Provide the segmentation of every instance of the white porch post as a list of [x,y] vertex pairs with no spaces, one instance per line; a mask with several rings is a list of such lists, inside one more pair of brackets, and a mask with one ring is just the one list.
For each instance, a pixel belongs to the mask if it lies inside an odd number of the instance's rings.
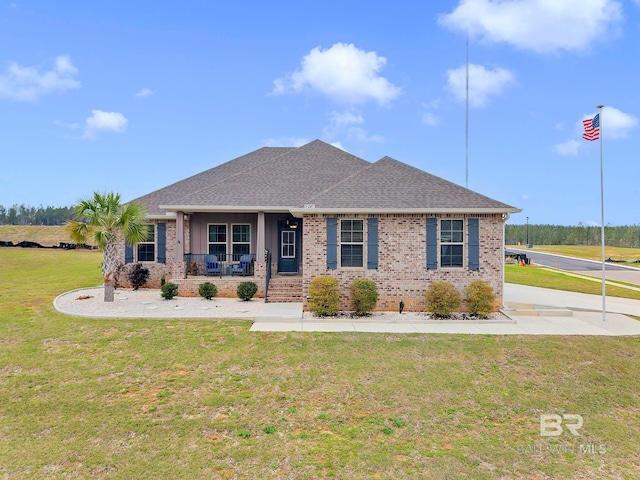
[[265,216],[264,212],[258,212],[257,223],[257,238],[256,257],[256,261],[260,262],[264,262],[265,248]]
[[175,247],[176,256],[175,258],[178,263],[184,261],[184,212],[178,211],[176,214],[176,249]]

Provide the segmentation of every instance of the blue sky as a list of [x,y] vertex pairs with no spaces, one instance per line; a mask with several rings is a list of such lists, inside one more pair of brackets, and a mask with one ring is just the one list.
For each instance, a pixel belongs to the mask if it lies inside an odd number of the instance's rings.
[[602,118],[605,191],[605,222],[613,225],[640,224],[640,181],[640,0],[585,0],[478,0],[425,2],[405,1],[235,1],[0,1],[0,203],[6,207],[16,204],[66,206],[97,191],[118,191],[126,201],[264,146],[292,146],[319,138],[372,162],[389,156],[465,186],[465,87],[466,31],[470,37],[469,188],[524,210],[509,222],[570,224],[600,224],[600,143],[582,140],[582,120],[596,113],[598,104],[605,104]]

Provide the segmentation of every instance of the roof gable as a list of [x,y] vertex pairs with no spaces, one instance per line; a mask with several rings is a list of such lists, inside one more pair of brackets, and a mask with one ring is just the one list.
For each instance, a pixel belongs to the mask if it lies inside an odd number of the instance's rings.
[[316,140],[298,148],[291,149],[266,161],[244,166],[235,170],[233,175],[229,175],[193,192],[175,199],[171,202],[164,202],[163,205],[200,206],[261,207],[280,207],[284,208],[302,206],[306,198],[322,191],[341,180],[344,176],[362,169],[371,164],[366,161],[319,140]]
[[514,210],[510,206],[391,158],[385,157],[369,167],[361,170],[306,201],[307,204],[314,204],[316,209],[432,209],[436,210],[445,209],[457,210],[472,209],[499,209]]
[[290,211],[297,215],[304,206],[312,206],[312,210],[363,211],[459,211],[514,212],[520,210],[386,156],[373,164],[318,139],[300,147],[264,147],[188,178],[135,199],[146,206],[151,216],[164,215],[170,211],[208,211],[221,210],[236,211],[255,210]]
[[162,215],[166,212],[158,207],[162,204],[179,204],[188,195],[223,182],[227,179],[236,175],[253,166],[269,161],[294,149],[294,147],[264,147],[192,176],[135,199],[139,203],[143,204],[151,215]]

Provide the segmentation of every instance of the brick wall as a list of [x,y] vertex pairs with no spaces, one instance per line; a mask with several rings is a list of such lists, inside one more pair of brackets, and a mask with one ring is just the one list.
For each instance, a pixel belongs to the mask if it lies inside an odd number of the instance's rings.
[[218,297],[223,298],[237,298],[237,288],[239,283],[247,281],[253,282],[258,285],[258,290],[253,298],[264,298],[265,289],[264,288],[264,283],[254,277],[231,276],[227,277],[189,277],[185,279],[171,279],[172,282],[178,284],[178,295],[182,297],[199,297],[199,285],[203,283],[208,282],[215,284],[218,290]]
[[[366,269],[367,261],[366,215],[306,215],[304,219],[305,233],[303,245],[303,286],[306,299],[310,281],[317,276],[331,276],[338,279],[341,292],[341,309],[349,310],[348,291],[350,282],[355,278],[362,277],[370,279],[377,283],[379,293],[378,310],[397,311],[400,300],[404,301],[406,311],[425,311],[424,292],[432,281],[449,281],[462,291],[473,280],[485,280],[493,286],[496,297],[496,309],[502,305],[503,272],[503,223],[500,215],[473,215],[479,219],[480,249],[480,271],[468,271],[467,247],[468,235],[466,220],[465,225],[464,268],[439,268],[435,270],[426,270],[426,217],[465,219],[469,216],[404,214],[370,215],[379,218],[378,229],[378,270]],[[326,217],[365,219],[364,268],[342,268],[326,270]],[[340,249],[338,245],[338,259]]]
[[[164,276],[167,280],[172,277],[174,268],[175,258],[175,250],[176,224],[175,220],[168,219],[161,222],[166,224],[166,263],[163,264],[155,262],[139,262],[150,271],[150,275],[145,287],[152,288],[159,288],[161,283],[161,278]],[[117,246],[118,257],[124,264],[125,254],[125,244],[124,239],[120,239]],[[125,275],[121,275],[119,282],[122,287],[130,287],[128,280]],[[147,223],[161,223],[158,221],[150,221]],[[126,272],[127,264],[126,264],[124,269]],[[157,255],[157,246],[156,244],[156,257]]]

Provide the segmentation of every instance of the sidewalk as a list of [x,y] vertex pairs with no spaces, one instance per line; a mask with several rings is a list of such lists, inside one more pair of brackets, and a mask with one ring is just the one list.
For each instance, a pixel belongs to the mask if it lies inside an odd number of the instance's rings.
[[[640,301],[635,300],[607,297],[607,310],[606,321],[602,322],[602,298],[597,296],[510,284],[505,284],[505,301],[507,305],[529,304],[540,309],[541,315],[519,314],[520,310],[504,311],[512,321],[447,321],[435,320],[405,323],[395,322],[372,322],[365,319],[359,321],[349,320],[340,321],[330,320],[302,320],[302,304],[266,304],[271,305],[268,317],[257,317],[250,331],[344,332],[413,333],[429,333],[501,335],[511,334],[530,335],[594,335],[607,336],[640,335],[640,322],[625,315],[635,315],[640,317]],[[278,317],[279,305],[287,305],[287,317]],[[568,310],[566,314],[553,310]]]

